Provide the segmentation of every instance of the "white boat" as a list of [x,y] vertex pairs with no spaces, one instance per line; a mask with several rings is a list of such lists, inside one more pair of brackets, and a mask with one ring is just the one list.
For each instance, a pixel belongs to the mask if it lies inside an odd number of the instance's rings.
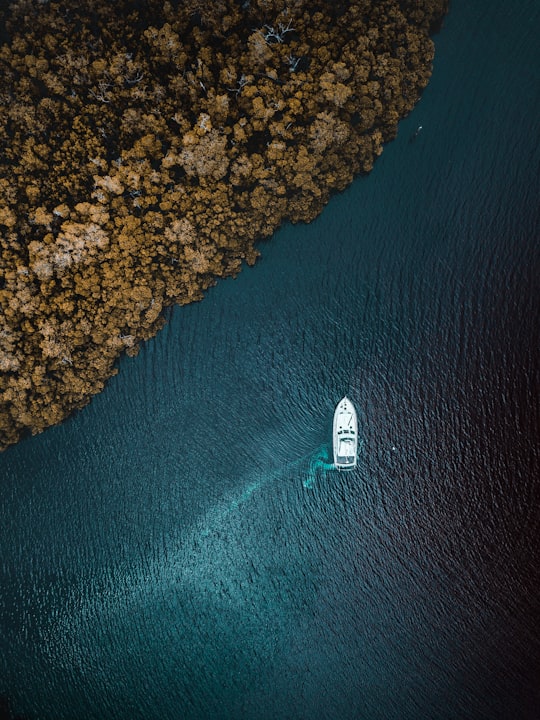
[[333,442],[334,464],[338,470],[353,469],[356,465],[357,459],[358,437],[358,426],[356,410],[349,398],[345,397],[339,401],[335,410],[333,424]]

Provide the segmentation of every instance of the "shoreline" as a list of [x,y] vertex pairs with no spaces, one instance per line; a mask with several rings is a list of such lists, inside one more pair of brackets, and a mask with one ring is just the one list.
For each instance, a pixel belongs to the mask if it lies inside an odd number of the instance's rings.
[[159,16],[146,17],[126,1],[112,8],[98,0],[79,10],[64,13],[56,2],[46,6],[15,3],[6,19],[9,39],[0,49],[4,98],[0,136],[5,161],[0,178],[1,307],[5,326],[0,335],[0,449],[60,422],[103,389],[121,354],[136,355],[140,342],[154,336],[164,324],[163,309],[200,300],[218,278],[237,275],[243,265],[257,261],[255,243],[270,236],[283,222],[310,222],[336,193],[348,186],[356,175],[368,173],[384,145],[395,137],[399,120],[414,107],[430,77],[434,48],[429,35],[445,13],[446,2],[411,3],[409,18],[393,3],[353,2],[347,7],[278,2],[253,4],[245,11],[225,1],[206,16],[166,4]]

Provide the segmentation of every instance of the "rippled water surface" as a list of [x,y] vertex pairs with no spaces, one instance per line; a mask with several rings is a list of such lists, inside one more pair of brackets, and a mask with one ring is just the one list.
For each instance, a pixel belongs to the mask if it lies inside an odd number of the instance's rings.
[[[263,249],[260,264],[211,290],[203,303],[175,310],[165,330],[134,359],[123,359],[120,373],[88,408],[63,425],[13,447],[0,457],[0,693],[14,711],[39,720],[267,720],[535,720],[540,717],[539,558],[538,348],[539,186],[538,5],[530,0],[511,12],[505,3],[455,1],[438,43],[433,81],[368,178],[359,179],[309,227],[285,227]],[[358,409],[362,442],[356,471],[340,474],[329,467],[333,405],[347,392]],[[423,130],[413,143],[408,140],[421,123]]]

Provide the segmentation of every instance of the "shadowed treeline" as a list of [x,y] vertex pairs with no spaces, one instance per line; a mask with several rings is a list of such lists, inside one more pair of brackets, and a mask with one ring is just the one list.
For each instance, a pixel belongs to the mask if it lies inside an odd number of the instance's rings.
[[429,33],[444,12],[447,0],[323,2],[268,0],[179,3],[87,0],[71,5],[18,0],[5,11],[6,40],[0,49],[0,450],[19,439],[26,430],[36,434],[86,403],[116,371],[115,362],[122,353],[136,354],[140,343],[162,328],[164,307],[198,301],[218,277],[235,276],[245,262],[253,264],[258,254],[254,242],[272,234],[283,221],[313,221],[332,195],[348,186],[357,174],[370,172],[384,145],[395,137],[399,120],[411,111],[430,79],[434,49]]

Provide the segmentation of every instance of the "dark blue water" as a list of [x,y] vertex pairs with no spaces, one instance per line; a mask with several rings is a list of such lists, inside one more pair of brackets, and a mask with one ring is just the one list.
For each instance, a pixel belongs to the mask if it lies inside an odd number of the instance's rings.
[[[13,447],[0,456],[0,695],[9,696],[12,710],[40,720],[274,720],[535,720],[540,717],[540,494],[538,366],[540,103],[539,99],[538,4],[455,0],[439,37],[432,83],[368,178],[359,179],[309,227],[285,227],[263,248],[261,263],[211,290],[201,304],[175,309],[167,328],[134,359],[123,359],[120,373],[88,408],[63,425]],[[347,392],[359,410],[363,446],[357,471],[342,474],[328,468],[333,406]],[[424,128],[413,144],[408,140],[420,123]]]

